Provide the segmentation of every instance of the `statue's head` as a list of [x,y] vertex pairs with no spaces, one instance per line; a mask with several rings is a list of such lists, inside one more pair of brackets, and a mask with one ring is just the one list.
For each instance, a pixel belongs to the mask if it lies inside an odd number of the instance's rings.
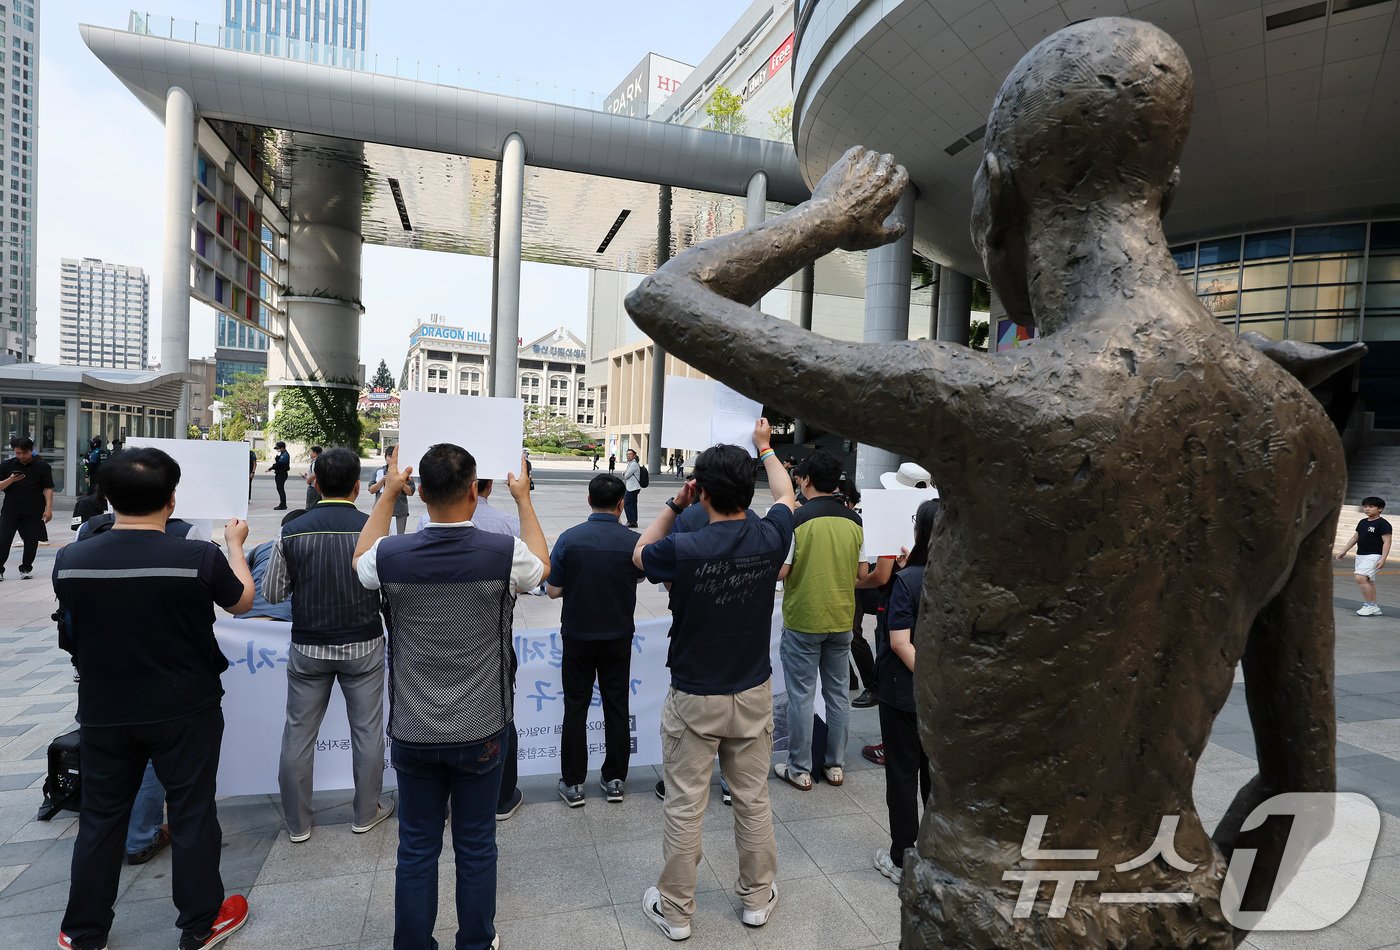
[[991,283],[1013,320],[1032,326],[1028,281],[1028,244],[1035,241],[1036,230],[1059,217],[1082,216],[1098,206],[1113,205],[1157,218],[1165,213],[1176,178],[1176,167],[1189,127],[1194,89],[1189,63],[1182,49],[1166,32],[1150,24],[1125,18],[1102,18],[1075,23],[1042,40],[1021,59],[1003,83],[988,119],[983,160],[975,175],[972,234]]

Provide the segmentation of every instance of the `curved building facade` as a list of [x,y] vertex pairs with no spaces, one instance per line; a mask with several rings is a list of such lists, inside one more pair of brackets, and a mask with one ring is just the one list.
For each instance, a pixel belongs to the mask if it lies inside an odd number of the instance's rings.
[[891,153],[908,169],[917,194],[912,218],[915,250],[967,275],[983,272],[969,233],[973,175],[981,159],[986,120],[1004,76],[1034,44],[1069,23],[1095,16],[1130,16],[1157,24],[1175,38],[1192,62],[1195,90],[1194,122],[1181,161],[1182,180],[1164,224],[1178,262],[1207,307],[1240,330],[1322,344],[1365,340],[1372,350],[1361,368],[1361,389],[1379,422],[1400,429],[1400,303],[1400,16],[1393,1],[1347,0],[1292,4],[1268,0],[804,0],[798,13],[794,75],[794,138],[803,175],[810,185],[848,148],[857,144]]

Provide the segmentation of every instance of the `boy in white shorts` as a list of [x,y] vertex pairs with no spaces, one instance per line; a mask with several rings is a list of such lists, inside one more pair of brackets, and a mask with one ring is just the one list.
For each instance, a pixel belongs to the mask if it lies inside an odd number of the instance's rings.
[[1391,547],[1392,525],[1380,516],[1385,506],[1384,500],[1375,496],[1368,496],[1362,500],[1361,506],[1366,517],[1359,522],[1356,531],[1344,549],[1336,557],[1341,560],[1354,545],[1357,549],[1354,571],[1356,581],[1363,597],[1362,606],[1355,612],[1360,616],[1375,616],[1383,613],[1376,602],[1376,592],[1374,577],[1385,564]]

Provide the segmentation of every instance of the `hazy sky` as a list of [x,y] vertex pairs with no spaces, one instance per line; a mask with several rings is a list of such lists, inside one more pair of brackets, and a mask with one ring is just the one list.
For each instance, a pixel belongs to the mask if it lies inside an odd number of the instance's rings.
[[[145,268],[151,279],[151,357],[159,358],[160,261],[163,127],[86,49],[76,27],[84,22],[125,29],[131,5],[127,0],[44,0],[41,16],[38,134],[37,359],[57,362],[59,259],[87,256]],[[648,51],[695,64],[722,36],[751,0],[706,0],[702,3],[584,2],[577,0],[529,0],[507,4],[467,0],[370,0],[366,47],[381,60],[421,61],[425,77],[440,64],[443,72],[520,79],[522,93],[534,84],[607,94]],[[366,246],[362,268],[365,313],[361,330],[361,358],[371,374],[382,357],[399,373],[413,324],[433,311],[449,315],[457,324],[489,330],[490,262],[484,258]],[[582,338],[586,328],[586,271],[527,263],[523,266],[521,332],[528,340],[562,323]],[[144,7],[152,15],[216,24],[222,22],[224,0],[160,0],[160,5]],[[214,355],[213,312],[195,303],[191,332],[191,356]]]

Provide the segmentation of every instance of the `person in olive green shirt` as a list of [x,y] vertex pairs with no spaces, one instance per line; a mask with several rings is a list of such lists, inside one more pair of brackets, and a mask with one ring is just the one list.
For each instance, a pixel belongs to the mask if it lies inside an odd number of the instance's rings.
[[793,543],[780,576],[785,582],[780,656],[786,682],[789,742],[787,761],[775,764],[775,775],[802,790],[811,789],[813,760],[812,738],[814,693],[820,675],[828,732],[822,775],[830,785],[842,785],[850,706],[849,671],[855,591],[867,578],[868,566],[860,556],[863,542],[862,518],[833,495],[843,471],[839,460],[825,451],[816,451],[795,470],[799,491],[808,501],[796,511]]

